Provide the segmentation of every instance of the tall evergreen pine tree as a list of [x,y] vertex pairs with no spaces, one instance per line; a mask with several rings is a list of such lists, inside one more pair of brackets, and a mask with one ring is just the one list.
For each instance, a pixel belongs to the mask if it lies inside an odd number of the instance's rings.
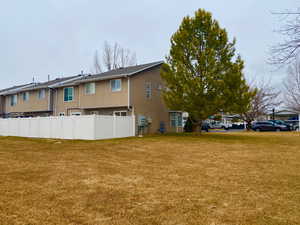
[[[166,60],[168,62],[162,66],[162,76],[166,83],[167,87],[164,93],[164,98],[167,104],[171,109],[184,111],[188,112],[198,125],[202,126],[202,121],[206,119],[210,116],[220,112],[234,112],[237,110],[246,110],[246,107],[251,98],[252,94],[246,82],[242,71],[244,67],[244,63],[240,56],[235,54],[235,40],[229,42],[227,33],[225,29],[220,28],[219,23],[213,19],[211,13],[201,9],[196,11],[194,17],[185,17],[177,32],[171,37],[171,48],[170,53]],[[246,106],[241,109],[241,105]]]

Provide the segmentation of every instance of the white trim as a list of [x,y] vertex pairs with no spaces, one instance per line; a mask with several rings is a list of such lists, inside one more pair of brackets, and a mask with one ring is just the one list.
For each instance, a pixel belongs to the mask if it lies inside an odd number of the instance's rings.
[[[75,94],[75,90],[73,86],[71,87],[64,87],[63,90],[63,101],[66,102],[73,102],[74,100]],[[73,89],[72,94],[73,92],[72,100],[65,101],[65,89],[67,88],[72,88]]]
[[[52,108],[51,110],[51,103],[50,105],[51,101],[51,96],[52,92],[50,88],[48,90],[48,111],[53,110]],[[47,90],[43,89],[41,90],[45,90],[45,92],[44,92],[46,96],[46,91]],[[52,101],[52,105],[53,107],[53,103]]]
[[[118,92],[122,91],[122,79],[112,79],[111,81],[110,79],[110,86],[111,92]],[[118,89],[113,90],[112,87],[112,81],[118,81],[119,80],[120,82],[120,88]]]
[[20,90],[36,85],[34,84],[29,84],[27,85],[13,89],[5,91],[0,92],[0,95],[6,95],[15,94],[19,92],[19,90]]
[[21,93],[22,95],[22,101],[24,102],[28,102],[30,98],[30,94],[29,91],[26,91]]
[[101,73],[100,75],[99,73],[100,77],[94,78],[83,80],[81,80],[74,83],[84,83],[103,80],[108,80],[120,78],[135,75],[133,74],[139,73],[143,71],[162,64],[165,62],[162,61],[160,62],[159,62],[155,64],[144,68],[131,73],[121,74],[113,75],[109,76],[101,77]]
[[50,88],[55,88],[59,87],[64,84],[68,82],[74,81],[82,78],[84,76],[80,75],[74,78],[65,80],[61,82],[48,86]]
[[[96,93],[96,83],[94,82],[86,82],[88,83],[84,83],[84,94],[87,95],[95,95]],[[94,85],[94,87],[92,88],[94,88],[92,93],[87,93],[87,85]]]
[[[37,96],[39,100],[41,100],[45,98],[46,94],[46,88],[40,88],[42,89],[38,89],[38,91]],[[41,92],[44,91],[44,96],[43,94],[41,98],[40,93]]]
[[117,116],[116,113],[120,113],[120,117],[121,115],[121,113],[126,113],[126,116],[128,116],[128,112],[126,110],[123,110],[119,111],[113,111],[113,116]]
[[82,114],[83,113],[76,111],[78,112],[71,112],[71,116],[81,116]]
[[[147,81],[145,83],[145,95],[146,99],[150,100],[152,97],[152,83]],[[148,93],[149,91],[149,95],[148,97]],[[148,88],[149,86],[149,90]]]
[[162,64],[165,62],[162,61],[160,62],[159,62],[155,64],[142,69],[129,74],[128,75],[130,76],[143,71],[151,68]]
[[[8,97],[10,97],[9,106],[12,107],[16,106],[18,103],[18,96],[19,98],[18,94],[13,94]],[[14,98],[16,95],[16,100],[14,104],[11,104],[12,102],[11,98]]]
[[128,110],[130,107],[130,103],[131,105],[130,98],[130,77],[126,77],[128,78],[127,81],[128,97]]

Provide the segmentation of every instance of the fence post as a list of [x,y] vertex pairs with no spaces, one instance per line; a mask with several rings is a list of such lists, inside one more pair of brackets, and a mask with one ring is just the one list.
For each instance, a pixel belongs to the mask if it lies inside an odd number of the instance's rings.
[[113,115],[113,137],[116,137],[116,115]]
[[132,131],[133,129],[133,134],[131,135],[135,136],[136,134],[136,125],[135,116],[133,113],[132,118],[132,127],[133,125]]
[[96,114],[93,114],[93,139],[96,140],[96,136],[97,122]]

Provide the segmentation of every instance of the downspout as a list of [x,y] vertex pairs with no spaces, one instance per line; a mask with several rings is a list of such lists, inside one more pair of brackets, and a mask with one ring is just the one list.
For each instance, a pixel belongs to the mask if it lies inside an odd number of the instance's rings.
[[[81,106],[80,97],[80,83],[78,86],[78,107],[81,111]],[[73,89],[75,90],[75,88]],[[75,92],[76,91],[74,91],[74,92]],[[74,94],[75,96],[75,93]],[[81,113],[82,113],[83,112],[81,112]]]
[[131,98],[130,94],[130,90],[131,92],[130,87],[130,78],[131,77],[127,76],[127,84],[128,88],[127,86],[128,92],[128,111],[131,111],[130,105],[131,107],[130,96]]
[[51,106],[51,97],[52,91],[51,93],[51,88],[49,88],[48,93],[48,111],[52,111]]
[[57,116],[57,112],[58,102],[58,89],[59,88],[55,89],[56,95],[55,109],[55,116]]

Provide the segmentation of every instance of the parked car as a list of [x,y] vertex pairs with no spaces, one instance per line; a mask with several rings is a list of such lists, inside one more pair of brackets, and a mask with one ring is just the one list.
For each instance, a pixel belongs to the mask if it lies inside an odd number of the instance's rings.
[[259,122],[255,122],[252,127],[253,130],[258,132],[261,131],[289,131],[290,129],[287,125],[275,123],[271,121],[261,121]]
[[291,129],[292,130],[296,131],[299,130],[299,120],[288,120],[284,121],[284,122],[290,125]]
[[211,124],[209,125],[211,129],[228,129],[229,127],[230,126],[226,124],[221,122],[211,122],[213,123],[209,123]]
[[281,120],[269,120],[269,121],[274,123],[278,125],[284,125],[288,127],[290,131],[292,130],[292,126],[289,124]]
[[210,124],[206,122],[205,121],[202,125],[202,128],[201,129],[207,132],[209,132],[209,129],[211,129]]

